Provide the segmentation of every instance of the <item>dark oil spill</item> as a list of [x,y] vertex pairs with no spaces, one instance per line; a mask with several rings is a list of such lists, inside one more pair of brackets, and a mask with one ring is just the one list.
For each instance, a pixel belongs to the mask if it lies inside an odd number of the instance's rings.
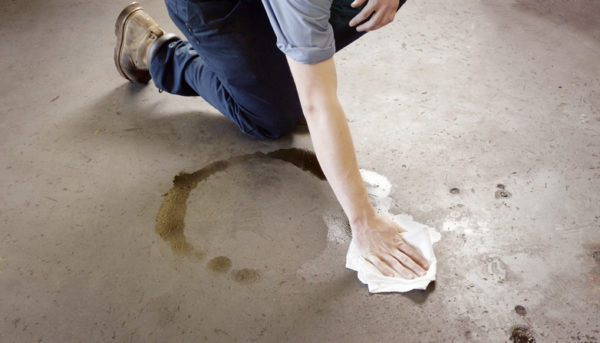
[[523,316],[524,316],[528,313],[527,312],[524,306],[520,305],[516,305],[518,306],[515,306],[515,312],[520,315]]
[[225,273],[232,267],[232,260],[225,256],[220,256],[212,259],[207,263],[207,269],[212,272],[220,274]]
[[528,327],[519,325],[512,328],[511,333],[510,340],[514,343],[536,343],[535,335],[531,329]]
[[253,269],[243,268],[245,269],[234,270],[231,272],[231,276],[234,281],[238,283],[246,285],[249,284],[253,283],[259,280],[260,276],[260,275],[259,271]]
[[[274,159],[289,163],[305,171],[309,172],[321,180],[326,180],[325,176],[314,153],[309,151],[294,148],[273,151],[265,154],[260,152],[234,157],[227,160],[216,161],[193,173],[181,173],[174,178],[172,188],[166,193],[156,218],[156,231],[164,241],[168,242],[174,252],[178,254],[193,256],[200,260],[204,258],[204,253],[198,250],[187,242],[184,232],[185,226],[185,218],[187,207],[187,201],[192,190],[209,177],[232,166],[252,160],[261,160]],[[258,270],[245,268],[231,271],[231,277],[235,282],[245,285],[252,284],[260,279],[260,274]],[[226,273],[232,266],[231,260],[225,256],[221,256],[211,259],[207,264],[207,269],[214,273]]]

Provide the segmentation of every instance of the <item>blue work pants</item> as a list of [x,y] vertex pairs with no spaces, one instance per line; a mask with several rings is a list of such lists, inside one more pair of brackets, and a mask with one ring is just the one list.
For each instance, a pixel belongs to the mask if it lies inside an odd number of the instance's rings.
[[[236,124],[243,133],[259,139],[275,139],[290,132],[296,125],[303,115],[295,86],[285,56],[276,46],[276,38],[262,4],[260,0],[165,0],[169,15],[179,29],[186,37],[188,41],[175,39],[162,45],[150,64],[150,72],[156,86],[169,93],[187,96],[200,96]],[[347,24],[361,10],[350,7],[351,0],[334,0],[331,10],[330,23],[333,27],[337,51],[363,35]]]

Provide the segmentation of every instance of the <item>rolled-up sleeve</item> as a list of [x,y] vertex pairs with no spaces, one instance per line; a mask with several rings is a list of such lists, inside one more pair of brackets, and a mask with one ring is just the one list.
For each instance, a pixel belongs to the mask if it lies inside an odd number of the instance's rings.
[[301,63],[308,64],[314,64],[332,57],[335,52],[335,43],[333,29],[329,23],[330,11],[332,0],[262,0],[265,9],[277,38],[277,47],[289,57]]

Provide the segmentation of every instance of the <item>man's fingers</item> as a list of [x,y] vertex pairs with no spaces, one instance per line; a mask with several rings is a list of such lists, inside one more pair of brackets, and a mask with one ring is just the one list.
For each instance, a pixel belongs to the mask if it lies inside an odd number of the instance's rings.
[[395,11],[389,11],[389,13],[386,19],[386,24],[393,22],[394,19],[397,12]]
[[419,265],[425,269],[429,269],[429,264],[427,260],[416,249],[409,244],[404,241],[403,241],[398,245],[398,249],[406,255],[407,255],[414,261],[419,264]]
[[383,19],[385,15],[386,14],[381,11],[377,11],[368,21],[362,24],[357,27],[357,31],[370,31],[375,30],[383,26],[388,23],[383,23]]
[[351,3],[351,7],[354,8],[360,7],[360,6],[366,2],[366,0],[355,0]]
[[402,252],[398,250],[397,250],[392,253],[392,254],[394,258],[395,258],[401,263],[417,275],[420,276],[424,276],[426,272],[424,268],[423,268],[414,261],[408,256],[406,255]]
[[387,277],[393,277],[397,276],[397,273],[386,263],[376,256],[372,256],[370,257],[365,259],[366,261],[370,263],[383,275]]
[[406,279],[414,279],[415,277],[415,273],[414,273],[392,256],[385,256],[380,258],[391,268],[398,274],[402,277]]
[[353,27],[367,19],[374,11],[374,7],[367,6],[361,10],[349,23],[349,26]]

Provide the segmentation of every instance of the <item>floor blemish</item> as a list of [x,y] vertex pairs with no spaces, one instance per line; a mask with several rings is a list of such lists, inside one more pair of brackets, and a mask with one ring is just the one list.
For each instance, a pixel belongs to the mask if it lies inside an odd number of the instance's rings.
[[505,198],[509,198],[513,195],[511,193],[505,190],[497,190],[495,193],[495,198],[498,199]]
[[231,276],[234,281],[240,284],[246,285],[251,284],[259,280],[260,278],[260,273],[258,270],[245,268],[244,269],[234,270],[231,272]]
[[515,312],[520,315],[523,316],[525,316],[527,312],[524,306],[520,305],[516,305],[518,306],[515,306]]
[[592,252],[592,257],[596,262],[600,263],[600,250],[599,250]]
[[511,333],[510,340],[514,343],[536,343],[535,335],[533,331],[527,326],[524,326],[518,325],[514,327],[513,327],[511,331]]
[[207,263],[207,269],[212,272],[215,273],[219,274],[226,273],[232,266],[232,260],[225,256],[220,256],[212,259]]

